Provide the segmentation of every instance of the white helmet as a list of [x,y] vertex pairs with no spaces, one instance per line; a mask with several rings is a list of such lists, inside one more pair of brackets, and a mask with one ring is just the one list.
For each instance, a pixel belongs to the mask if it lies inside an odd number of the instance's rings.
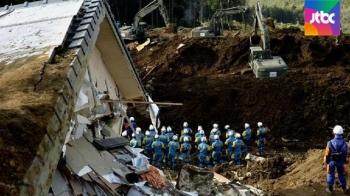
[[228,134],[230,136],[234,135],[233,134],[233,131],[229,131]]
[[247,128],[251,126],[247,123],[245,123],[244,127],[245,125],[245,128]]
[[172,130],[172,129],[169,125],[167,128],[168,133],[169,132],[173,131]]
[[149,136],[150,134],[151,133],[147,130],[145,133],[146,136]]
[[203,142],[207,142],[207,141],[206,137],[202,137],[201,140]]
[[259,122],[257,123],[258,127],[259,127],[263,126],[262,122]]
[[160,137],[159,136],[157,133],[155,136],[156,139]]
[[161,129],[162,132],[166,132],[166,129],[164,125]]
[[238,133],[236,133],[235,136],[235,138],[240,138],[242,136]]
[[188,129],[184,129],[184,133],[188,134],[186,133],[188,133]]
[[187,121],[186,123],[185,121],[183,124],[183,127],[187,127],[188,125]]
[[130,117],[130,121],[135,121],[134,117]]
[[197,130],[200,131],[198,130],[202,130],[202,126],[199,125]]
[[141,132],[141,128],[139,127],[136,128],[136,133],[139,134]]
[[184,137],[184,142],[188,142],[189,140],[189,138],[188,137]]
[[218,132],[216,131],[219,129],[215,128],[211,130],[211,134],[212,133]]
[[122,132],[122,136],[127,136],[127,131],[126,130]]
[[219,135],[214,135],[214,139],[217,140],[219,139]]
[[214,129],[215,128],[218,128],[218,124],[214,123],[216,124],[213,124]]
[[343,129],[340,125],[336,125],[333,129],[333,133],[336,134],[340,135],[343,134]]
[[200,130],[199,134],[200,132],[200,134],[204,134],[204,130],[202,130],[204,129]]
[[133,132],[132,137],[135,137],[135,133],[134,134]]
[[153,125],[150,125],[149,128],[149,130],[154,130],[154,129]]
[[176,135],[174,135],[173,138],[173,140],[178,140],[178,136]]
[[229,129],[230,127],[231,126],[227,125],[226,124],[225,129]]

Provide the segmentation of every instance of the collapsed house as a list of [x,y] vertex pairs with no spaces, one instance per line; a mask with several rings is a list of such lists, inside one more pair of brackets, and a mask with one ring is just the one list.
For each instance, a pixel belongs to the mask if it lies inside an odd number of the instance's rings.
[[[0,149],[2,150],[0,172],[0,195],[58,195],[62,196],[81,195],[197,195],[193,187],[200,191],[204,184],[198,184],[195,177],[188,179],[182,175],[192,174],[199,177],[204,175],[210,191],[214,185],[212,181],[214,177],[212,172],[189,168],[184,168],[176,183],[166,179],[162,171],[150,165],[146,157],[140,153],[142,149],[130,148],[128,139],[120,137],[123,123],[131,123],[126,113],[127,107],[142,102],[152,102],[151,98],[146,94],[132,60],[116,29],[116,23],[106,0],[46,0],[11,6],[0,7],[0,73],[0,101]],[[154,126],[159,128],[157,104],[149,104],[150,117]],[[227,191],[237,190],[236,185]]]

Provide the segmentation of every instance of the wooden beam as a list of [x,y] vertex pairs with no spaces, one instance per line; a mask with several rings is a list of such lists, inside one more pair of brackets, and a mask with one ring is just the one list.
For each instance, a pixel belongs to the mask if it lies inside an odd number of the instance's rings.
[[110,102],[125,103],[129,103],[144,104],[150,104],[165,105],[183,105],[183,103],[178,103],[162,102],[153,102],[139,101],[135,101],[119,100],[109,100],[103,99],[100,101],[105,102]]

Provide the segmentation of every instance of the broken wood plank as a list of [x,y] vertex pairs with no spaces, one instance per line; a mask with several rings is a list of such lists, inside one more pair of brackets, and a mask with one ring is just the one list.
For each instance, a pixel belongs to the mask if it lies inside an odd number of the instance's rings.
[[125,103],[132,103],[147,104],[151,104],[166,105],[183,105],[183,103],[178,103],[162,102],[153,102],[139,101],[135,101],[119,100],[109,100],[103,99],[99,101],[106,102],[110,102]]

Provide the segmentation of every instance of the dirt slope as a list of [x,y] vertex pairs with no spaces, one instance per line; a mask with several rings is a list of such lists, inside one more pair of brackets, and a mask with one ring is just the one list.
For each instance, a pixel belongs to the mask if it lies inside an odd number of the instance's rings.
[[[244,123],[249,122],[255,130],[257,121],[262,121],[271,130],[269,138],[269,145],[274,147],[285,146],[281,141],[281,137],[290,138],[300,140],[295,144],[291,144],[291,148],[307,148],[324,147],[324,143],[331,135],[331,131],[328,127],[340,124],[347,128],[350,111],[349,91],[350,42],[349,36],[342,35],[342,43],[336,47],[334,37],[304,37],[302,32],[297,29],[274,30],[271,34],[271,47],[273,54],[281,56],[289,66],[289,73],[285,77],[270,79],[257,79],[250,75],[241,76],[231,74],[247,66],[249,43],[249,37],[244,35],[214,39],[184,39],[177,37],[170,39],[164,38],[160,44],[147,47],[139,52],[131,52],[142,77],[148,74],[144,79],[144,83],[152,77],[156,77],[155,91],[152,98],[156,101],[182,102],[184,106],[161,107],[161,119],[164,125],[169,125],[174,127],[177,132],[180,128],[185,120],[195,130],[200,123],[208,133],[213,123],[218,123],[221,129],[228,123],[238,132],[242,132]],[[149,119],[139,119],[139,125],[146,128],[149,124]],[[185,44],[181,49],[176,49],[181,43]]]

